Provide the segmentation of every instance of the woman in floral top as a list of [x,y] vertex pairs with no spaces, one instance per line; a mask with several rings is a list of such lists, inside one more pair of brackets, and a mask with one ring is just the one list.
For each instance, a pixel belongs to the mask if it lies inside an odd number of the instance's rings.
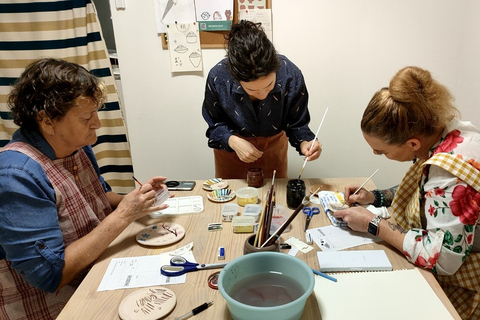
[[384,88],[375,93],[364,113],[361,124],[363,135],[375,154],[383,155],[392,160],[414,162],[397,189],[368,191],[364,189],[353,195],[358,186],[348,186],[345,190],[345,198],[349,204],[373,204],[377,206],[392,206],[394,221],[374,219],[374,214],[362,207],[352,207],[336,212],[335,216],[344,220],[350,228],[357,231],[372,232],[405,254],[406,258],[417,266],[431,270],[435,275],[463,319],[478,319],[480,315],[480,238],[477,226],[480,210],[480,132],[471,123],[457,120],[458,110],[452,105],[453,98],[447,89],[432,78],[429,72],[417,67],[406,67],[398,72],[392,79],[388,88]]

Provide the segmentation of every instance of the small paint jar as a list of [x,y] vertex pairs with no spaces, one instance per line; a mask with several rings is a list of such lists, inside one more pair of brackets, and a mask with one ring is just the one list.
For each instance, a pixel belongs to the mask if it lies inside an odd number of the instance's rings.
[[247,176],[247,184],[249,187],[253,187],[257,188],[262,186],[264,181],[264,174],[262,169],[257,167],[258,168],[252,168],[248,169]]
[[287,206],[291,209],[296,209],[302,202],[305,196],[305,192],[306,190],[304,181],[299,179],[293,179],[288,181],[287,186]]

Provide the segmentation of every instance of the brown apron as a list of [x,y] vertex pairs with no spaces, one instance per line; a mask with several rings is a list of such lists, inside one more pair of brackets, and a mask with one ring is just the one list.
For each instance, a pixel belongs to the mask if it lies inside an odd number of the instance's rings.
[[235,152],[230,152],[223,150],[214,149],[215,169],[215,177],[226,179],[246,179],[248,168],[258,167],[262,168],[264,173],[264,178],[272,178],[274,169],[276,171],[275,178],[287,178],[288,162],[287,156],[288,144],[288,139],[284,131],[280,133],[270,137],[240,137],[255,146],[258,150],[263,152],[263,156],[253,163],[246,163],[241,161],[238,157]]

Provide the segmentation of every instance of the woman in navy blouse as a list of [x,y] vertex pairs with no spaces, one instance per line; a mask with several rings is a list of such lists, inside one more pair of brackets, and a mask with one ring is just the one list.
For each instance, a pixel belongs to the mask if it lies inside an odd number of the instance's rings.
[[215,166],[215,176],[223,178],[245,178],[250,167],[262,167],[266,178],[271,178],[275,169],[277,178],[287,178],[288,163],[287,158],[288,141],[302,155],[310,161],[319,158],[321,151],[321,145],[314,139],[315,135],[308,126],[310,119],[308,108],[308,92],[301,71],[286,57],[277,53],[273,45],[262,29],[260,24],[242,20],[239,24],[233,25],[228,37],[228,52],[226,57],[210,70],[206,84],[205,97],[202,109],[203,116],[208,125],[207,134],[209,147],[214,148]]

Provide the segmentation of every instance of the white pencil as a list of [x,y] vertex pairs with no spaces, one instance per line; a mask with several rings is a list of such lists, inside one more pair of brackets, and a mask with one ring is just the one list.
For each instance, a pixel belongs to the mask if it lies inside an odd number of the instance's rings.
[[[316,139],[317,139],[319,131],[322,125],[328,110],[328,107],[327,107],[324,114],[320,124],[317,130],[314,138],[313,141],[312,145],[310,147],[309,151],[311,151],[314,145]],[[300,179],[305,167],[306,163],[308,159],[308,157],[305,158],[305,159],[300,173],[298,179]]]

